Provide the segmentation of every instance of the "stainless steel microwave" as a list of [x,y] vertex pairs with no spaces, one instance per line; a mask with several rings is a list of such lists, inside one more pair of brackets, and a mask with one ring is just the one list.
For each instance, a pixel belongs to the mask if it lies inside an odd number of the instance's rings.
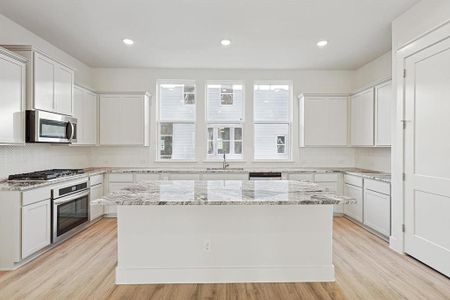
[[69,143],[76,142],[77,138],[77,119],[72,117],[59,114],[36,110],[26,110],[26,142],[31,143]]

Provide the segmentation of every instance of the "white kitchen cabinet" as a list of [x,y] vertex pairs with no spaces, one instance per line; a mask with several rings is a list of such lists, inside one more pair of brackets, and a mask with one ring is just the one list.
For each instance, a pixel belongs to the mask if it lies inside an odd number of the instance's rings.
[[35,53],[34,58],[34,102],[33,108],[36,109],[48,111],[55,111],[54,106],[54,63],[47,57],[38,53]]
[[161,175],[161,179],[164,180],[200,180],[201,175],[200,174],[182,173],[166,173]]
[[351,146],[374,146],[374,88],[371,88],[364,91],[354,95],[350,97],[351,123]]
[[[103,184],[96,184],[98,185],[91,186],[90,189],[90,200],[91,202],[101,198],[104,195]],[[100,217],[104,214],[104,206],[102,205],[90,205],[90,218],[89,216],[90,221],[94,220]]]
[[51,200],[48,199],[43,201],[35,203],[22,207],[22,258],[25,258],[51,244]]
[[387,237],[391,236],[390,235],[390,196],[369,190],[365,190],[364,195],[364,224],[370,228],[378,232]]
[[388,183],[381,182],[368,179],[364,179],[364,225],[372,229],[386,237],[390,237],[390,233],[391,221],[390,223],[391,209],[390,184]]
[[249,178],[249,174],[247,173],[222,173],[224,174],[218,173],[213,173],[209,174],[202,174],[202,177],[201,175],[202,180],[248,180]]
[[26,66],[26,60],[23,58],[5,49],[0,48],[0,134],[0,144],[20,144],[25,142],[25,131],[24,127],[25,123],[25,104]]
[[73,98],[74,76],[74,72],[70,69],[60,64],[56,63],[54,65],[54,108],[56,112],[68,115],[72,115]]
[[126,145],[149,146],[149,115],[150,111],[149,104],[149,98],[148,94],[105,94],[100,96],[100,102],[99,106],[100,110],[100,145]]
[[31,46],[23,45],[5,45],[4,47],[23,56],[27,59],[27,89],[26,93],[27,97],[27,109],[35,109],[64,114],[68,115],[72,115],[73,97],[74,75],[73,69],[35,49]]
[[76,145],[97,145],[97,96],[95,93],[75,85],[74,92],[73,115],[77,120],[77,140]]
[[160,180],[160,174],[158,173],[142,173],[140,174],[135,174],[135,182],[150,181]]
[[288,179],[291,180],[307,181],[314,182],[314,174],[312,173],[291,173],[293,174],[288,174]]
[[299,118],[300,122],[299,131],[300,147],[317,146],[347,146],[348,142],[348,119],[347,115],[348,107],[348,98],[344,96],[339,96],[301,95],[299,106]]
[[392,83],[393,82],[389,81],[376,86],[375,87],[375,116],[376,114],[375,123],[375,146],[391,146],[391,126],[392,112],[393,98]]
[[363,191],[362,187],[356,186],[346,183],[344,185],[344,195],[347,196],[354,198],[356,201],[356,203],[348,204],[344,204],[344,214],[357,221],[361,223],[363,222]]

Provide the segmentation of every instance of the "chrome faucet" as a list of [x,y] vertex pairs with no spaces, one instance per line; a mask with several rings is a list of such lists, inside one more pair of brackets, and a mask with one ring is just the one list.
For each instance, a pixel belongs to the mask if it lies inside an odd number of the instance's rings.
[[226,161],[226,155],[224,152],[223,157],[223,170],[225,170],[229,165]]

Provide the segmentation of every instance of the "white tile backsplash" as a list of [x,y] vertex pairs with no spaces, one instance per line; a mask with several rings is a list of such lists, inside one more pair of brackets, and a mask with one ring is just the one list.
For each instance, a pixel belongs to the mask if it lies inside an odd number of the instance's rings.
[[62,145],[32,144],[28,144],[20,146],[0,146],[0,180],[8,177],[7,175],[53,168],[84,168],[89,166],[90,162],[90,153],[89,148],[77,147]]

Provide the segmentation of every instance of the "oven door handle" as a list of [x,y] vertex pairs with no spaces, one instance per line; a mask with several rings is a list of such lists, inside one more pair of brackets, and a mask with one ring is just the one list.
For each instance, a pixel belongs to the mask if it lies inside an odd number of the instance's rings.
[[74,194],[67,197],[62,197],[64,198],[58,199],[53,201],[53,204],[57,206],[65,203],[70,202],[78,198],[83,197],[89,195],[89,190],[84,191],[86,192],[78,193]]

